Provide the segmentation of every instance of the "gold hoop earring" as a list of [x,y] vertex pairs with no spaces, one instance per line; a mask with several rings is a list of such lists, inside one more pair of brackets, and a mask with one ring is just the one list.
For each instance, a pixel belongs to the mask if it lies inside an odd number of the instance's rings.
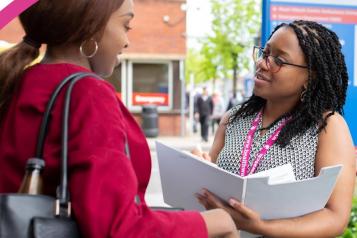
[[303,102],[304,102],[307,89],[305,89],[301,92],[300,97],[300,101]]
[[[81,55],[87,58],[91,58],[95,56],[97,52],[99,47],[97,41],[92,38],[93,39],[83,41],[79,48]],[[90,55],[85,54],[84,50],[83,49],[84,45],[89,41],[94,43],[94,45],[95,49],[94,49],[93,53],[89,54]]]

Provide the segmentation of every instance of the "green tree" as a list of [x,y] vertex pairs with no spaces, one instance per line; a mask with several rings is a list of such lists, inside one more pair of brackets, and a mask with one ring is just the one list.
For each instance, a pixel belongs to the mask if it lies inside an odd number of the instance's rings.
[[203,47],[198,51],[193,49],[189,49],[187,53],[186,60],[186,68],[185,75],[187,82],[190,78],[191,73],[195,76],[195,83],[205,82],[209,79],[214,79],[217,75],[217,67],[213,60],[214,56],[214,52],[211,52],[213,48],[207,47]]
[[202,64],[203,58],[199,51],[193,49],[189,49],[186,56],[186,64],[185,77],[187,82],[189,82],[190,78],[191,73],[192,74],[195,76],[195,83],[205,81],[203,76],[202,69]]
[[206,80],[217,78],[219,76],[227,78],[233,78],[233,87],[234,93],[237,89],[238,72],[244,70],[249,70],[249,66],[251,62],[251,53],[254,40],[259,30],[260,20],[260,4],[258,4],[258,0],[211,0],[213,20],[212,25],[212,34],[202,41],[203,45],[201,51],[202,59],[200,62],[200,69],[205,70],[204,73]]

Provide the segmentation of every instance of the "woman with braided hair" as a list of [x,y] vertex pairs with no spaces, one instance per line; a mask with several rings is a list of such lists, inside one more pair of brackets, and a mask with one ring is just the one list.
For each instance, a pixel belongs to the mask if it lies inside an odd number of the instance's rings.
[[[256,66],[254,93],[250,99],[241,105],[233,108],[222,119],[209,154],[200,154],[205,158],[234,173],[244,176],[288,163],[292,164],[297,180],[307,179],[318,175],[322,167],[343,164],[342,170],[332,194],[325,208],[319,211],[296,218],[273,220],[264,220],[254,211],[231,198],[228,205],[223,203],[207,190],[197,197],[207,209],[216,208],[223,208],[230,213],[239,229],[269,237],[335,237],[342,233],[348,223],[351,208],[355,177],[355,158],[353,144],[348,127],[342,116],[348,82],[347,71],[339,40],[335,33],[318,23],[300,20],[287,24],[282,24],[276,27],[264,48],[254,47],[254,59]],[[273,135],[278,135],[277,140]]]
[[[134,4],[132,0],[40,0],[20,15],[20,20],[26,34],[22,42],[0,55],[0,193],[16,193],[20,186],[27,159],[35,155],[38,133],[45,110],[52,93],[61,82],[70,75],[81,72],[92,73],[76,84],[72,91],[68,132],[68,148],[69,186],[73,211],[82,236],[88,238],[195,238],[220,237],[233,238],[238,237],[237,229],[230,215],[222,209],[217,209],[200,213],[196,211],[155,211],[149,208],[145,201],[145,195],[150,176],[151,166],[150,151],[143,133],[128,110],[116,96],[114,88],[107,82],[97,78],[111,75],[118,62],[117,57],[129,44],[127,33],[134,15]],[[46,166],[43,172],[44,185],[43,194],[55,196],[60,173],[61,143],[61,126],[63,115],[62,109],[65,102],[65,92],[61,92],[51,112],[51,118],[43,153]],[[45,57],[39,64],[28,66],[39,55],[41,44],[47,45]]]

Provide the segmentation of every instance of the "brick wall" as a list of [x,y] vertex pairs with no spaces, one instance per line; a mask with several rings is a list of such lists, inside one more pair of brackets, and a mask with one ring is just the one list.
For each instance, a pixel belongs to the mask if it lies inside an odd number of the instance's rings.
[[[132,22],[133,31],[129,32],[130,47],[125,51],[128,53],[138,53],[165,54],[185,54],[186,50],[186,40],[184,36],[186,29],[186,21],[185,12],[182,11],[180,7],[184,1],[162,0],[135,0],[135,17]],[[166,15],[170,17],[170,23],[178,23],[174,27],[164,23],[163,18]]]
[[[158,121],[159,131],[159,136],[179,136],[181,133],[181,117],[179,113],[170,113],[164,114],[166,113],[160,113]],[[134,116],[135,119],[141,127],[142,118],[141,120],[141,114],[139,113],[135,113]]]
[[[185,12],[181,10],[181,4],[186,2],[186,0],[134,0],[135,17],[130,26],[134,29],[129,32],[130,47],[124,51],[124,56],[128,56],[132,59],[141,59],[142,55],[146,59],[155,59],[159,58],[165,60],[173,60],[174,64],[173,72],[174,78],[173,112],[160,114],[159,119],[159,132],[161,136],[170,135],[180,135],[181,121],[179,112],[181,104],[181,87],[179,77],[179,63],[178,59],[184,59],[186,52],[186,40],[184,36],[186,29],[186,17]],[[0,30],[0,40],[4,40],[13,43],[21,41],[24,33],[17,18]],[[170,16],[169,25],[163,21],[163,16]],[[140,122],[140,114],[137,114],[135,118]]]
[[[135,17],[133,20],[131,25],[134,29],[129,33],[130,47],[124,52],[130,54],[134,53],[145,54],[166,54],[185,55],[186,51],[186,40],[184,36],[186,29],[186,21],[185,12],[181,10],[181,4],[186,1],[181,0],[134,0]],[[21,41],[24,33],[17,18],[0,30],[0,40],[5,40],[9,42],[14,43]],[[165,15],[170,16],[170,23],[177,23],[174,27],[164,23],[163,18]]]

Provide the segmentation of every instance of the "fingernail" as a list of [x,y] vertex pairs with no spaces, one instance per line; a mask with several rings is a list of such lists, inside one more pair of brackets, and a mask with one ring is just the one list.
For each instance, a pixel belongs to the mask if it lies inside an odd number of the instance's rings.
[[229,204],[232,206],[236,205],[239,203],[237,201],[233,199],[229,199]]

